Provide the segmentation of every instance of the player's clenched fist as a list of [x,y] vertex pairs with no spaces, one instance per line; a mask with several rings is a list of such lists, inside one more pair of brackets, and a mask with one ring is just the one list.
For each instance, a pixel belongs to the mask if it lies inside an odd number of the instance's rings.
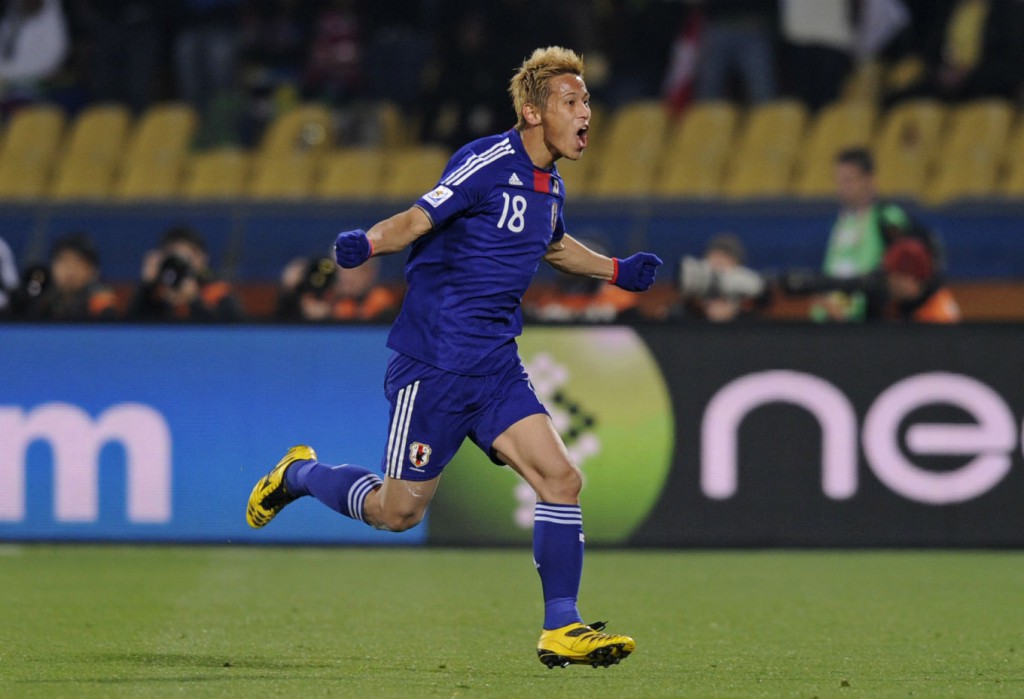
[[337,236],[335,244],[335,254],[338,265],[344,268],[352,268],[357,267],[367,261],[372,256],[373,248],[365,232],[361,229],[343,232]]
[[610,282],[629,291],[644,291],[650,288],[654,282],[657,268],[664,263],[658,256],[650,253],[641,252],[624,259],[615,259],[615,273]]

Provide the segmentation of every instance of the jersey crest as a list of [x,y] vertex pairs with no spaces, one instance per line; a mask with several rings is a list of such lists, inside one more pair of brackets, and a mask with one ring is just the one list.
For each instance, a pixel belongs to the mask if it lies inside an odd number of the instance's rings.
[[428,445],[418,442],[413,442],[409,448],[409,460],[413,467],[422,468],[429,463],[432,448]]

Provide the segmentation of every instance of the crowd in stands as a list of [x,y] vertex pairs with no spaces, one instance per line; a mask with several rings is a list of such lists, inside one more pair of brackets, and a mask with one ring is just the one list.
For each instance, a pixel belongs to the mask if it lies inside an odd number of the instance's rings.
[[[175,99],[190,104],[201,117],[192,147],[201,150],[220,144],[255,145],[273,120],[300,103],[318,102],[330,109],[339,126],[337,144],[373,143],[379,127],[363,106],[381,100],[396,105],[415,140],[452,149],[472,139],[508,128],[513,120],[505,88],[509,73],[533,47],[560,42],[584,53],[593,101],[610,111],[643,100],[660,99],[676,116],[698,102],[724,101],[750,106],[795,96],[812,114],[833,103],[856,76],[865,75],[881,107],[926,95],[951,104],[995,96],[1020,105],[1024,89],[1024,0],[625,0],[536,3],[511,0],[0,0],[0,122],[27,104],[54,103],[70,116],[91,104],[114,102],[129,106],[137,116],[156,103]],[[201,232],[182,226],[168,231],[141,265],[139,285],[128,294],[103,285],[99,256],[87,233],[70,233],[56,241],[46,262],[17,272],[6,244],[0,246],[0,314],[37,319],[237,320],[251,317],[237,292],[211,269]],[[888,274],[883,301],[868,310],[863,292],[832,292],[815,296],[816,319],[853,322],[883,318],[956,320],[955,303],[942,287],[941,262],[922,240],[867,240],[857,274]],[[338,270],[329,258],[313,255],[283,262],[274,318],[311,321],[389,320],[400,307],[401,290],[379,282],[375,263],[356,270]],[[554,285],[527,299],[524,312],[536,321],[604,321],[645,315],[631,299],[615,298],[609,286],[582,282],[570,287]],[[652,316],[723,321],[759,316],[764,298],[712,298],[675,297]],[[730,234],[709,239],[705,259],[713,270],[724,271],[745,265],[741,236]],[[879,215],[874,208],[850,208],[839,192],[843,213],[836,222],[829,256]],[[946,313],[926,319],[919,312],[925,301]],[[825,259],[824,273],[841,277],[848,275]]]
[[181,100],[195,106],[203,121],[198,146],[228,143],[254,145],[267,122],[300,101],[321,101],[337,111],[348,143],[373,138],[374,125],[360,118],[360,104],[383,100],[397,105],[421,140],[455,148],[475,137],[508,128],[512,120],[505,89],[509,73],[533,47],[554,43],[573,46],[588,59],[587,80],[595,101],[612,109],[639,99],[663,98],[678,111],[694,100],[728,99],[751,105],[782,96],[798,97],[813,111],[833,101],[849,77],[871,61],[885,65],[877,90],[887,104],[924,94],[952,101],[993,95],[1017,101],[1024,81],[1024,3],[1016,0],[628,0],[531,3],[521,0],[98,0],[3,0],[0,4],[0,115],[9,115],[25,102],[57,102],[71,115],[89,103],[112,101],[130,105],[137,115],[157,101]]

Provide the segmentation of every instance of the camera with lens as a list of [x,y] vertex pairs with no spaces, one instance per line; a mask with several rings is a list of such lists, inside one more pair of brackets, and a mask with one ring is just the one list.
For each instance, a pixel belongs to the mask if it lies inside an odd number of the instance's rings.
[[332,288],[337,276],[337,267],[334,260],[326,257],[311,260],[305,270],[303,276],[296,288],[297,295],[311,294],[318,298],[323,298]]
[[19,285],[11,294],[10,305],[10,312],[17,317],[33,317],[45,302],[44,297],[52,284],[51,272],[48,266],[44,264],[33,264],[26,268],[22,273]]
[[794,296],[803,296],[821,294],[833,292],[852,293],[864,293],[870,295],[881,295],[885,293],[886,287],[886,281],[884,273],[880,272],[850,277],[836,277],[824,275],[815,271],[803,269],[788,269],[780,273],[776,280],[779,290],[783,293]]
[[158,269],[156,284],[169,289],[179,289],[187,279],[198,277],[188,259],[178,254],[170,253],[165,256]]
[[679,275],[678,280],[679,290],[683,296],[702,299],[727,298],[739,300],[759,298],[769,292],[769,285],[764,276],[753,270],[743,266],[721,269],[713,266],[704,260],[685,255],[680,262],[678,271]]
[[825,275],[813,270],[797,268],[786,269],[773,274],[763,274],[742,266],[726,269],[715,268],[703,260],[688,256],[681,259],[679,270],[679,289],[683,296],[706,299],[713,298],[728,298],[740,300],[760,298],[770,293],[773,287],[783,294],[795,296],[805,296],[833,292],[854,293],[858,292],[871,294],[885,291],[885,277],[882,272],[844,278]]

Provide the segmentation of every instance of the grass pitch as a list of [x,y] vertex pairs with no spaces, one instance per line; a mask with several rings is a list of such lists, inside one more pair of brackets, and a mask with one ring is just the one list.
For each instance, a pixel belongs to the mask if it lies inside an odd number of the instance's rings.
[[1024,696],[1024,554],[1012,552],[588,552],[582,593],[584,620],[610,619],[609,629],[635,636],[639,650],[613,668],[546,669],[534,657],[541,616],[539,586],[528,551],[45,546],[0,547],[0,587],[5,605],[0,623],[0,697],[553,697],[564,696],[653,697],[970,697]]

